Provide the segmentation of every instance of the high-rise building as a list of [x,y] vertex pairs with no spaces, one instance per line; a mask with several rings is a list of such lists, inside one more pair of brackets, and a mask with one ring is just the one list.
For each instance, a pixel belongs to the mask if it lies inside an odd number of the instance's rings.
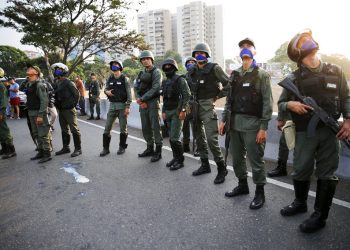
[[151,10],[146,13],[138,15],[138,33],[144,34],[146,42],[150,45],[155,56],[164,56],[165,52],[172,49],[172,22],[170,12],[169,10]]
[[174,51],[178,51],[178,47],[177,30],[177,14],[171,14],[172,31],[172,50]]
[[222,6],[208,6],[204,3],[200,1],[196,1],[177,8],[177,43],[179,53],[183,58],[190,56],[195,45],[200,42],[206,42],[210,46],[212,53],[212,60],[221,66],[224,67],[223,44],[223,29],[222,10]]

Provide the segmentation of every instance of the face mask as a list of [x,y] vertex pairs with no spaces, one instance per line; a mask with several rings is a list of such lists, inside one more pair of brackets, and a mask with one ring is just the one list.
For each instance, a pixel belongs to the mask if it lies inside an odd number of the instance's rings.
[[193,63],[192,64],[188,64],[187,63],[186,68],[188,72],[192,67],[194,67],[195,64]]
[[240,57],[243,59],[244,56],[247,56],[251,58],[252,59],[254,58],[253,54],[248,48],[244,48],[240,53]]
[[311,39],[312,40],[307,40],[302,44],[301,49],[304,50],[308,50],[308,51],[318,48],[318,47],[315,41]]
[[54,75],[57,76],[62,76],[63,74],[63,70],[58,68],[56,70],[55,68]]
[[116,71],[120,70],[120,67],[116,66],[117,65],[112,65],[111,69],[112,71]]
[[203,61],[207,60],[207,57],[204,56],[200,54],[199,53],[196,57],[196,60],[199,61]]

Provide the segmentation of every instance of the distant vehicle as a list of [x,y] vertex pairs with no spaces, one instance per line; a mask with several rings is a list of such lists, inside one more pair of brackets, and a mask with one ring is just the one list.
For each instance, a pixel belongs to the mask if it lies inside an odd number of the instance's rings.
[[[24,116],[25,113],[24,110],[26,107],[27,97],[25,93],[21,91],[19,91],[18,94],[19,94],[20,102],[19,109],[20,107],[20,116]],[[26,79],[27,78],[16,78],[16,80],[15,80],[17,84],[21,85]]]

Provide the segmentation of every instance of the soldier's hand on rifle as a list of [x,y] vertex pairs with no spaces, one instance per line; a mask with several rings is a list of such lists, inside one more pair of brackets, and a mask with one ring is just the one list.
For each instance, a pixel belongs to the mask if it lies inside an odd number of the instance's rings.
[[287,104],[287,108],[291,111],[300,115],[302,115],[308,113],[308,110],[313,110],[313,108],[300,102],[296,101],[289,101]]
[[222,137],[225,133],[225,123],[221,121],[219,124],[219,128],[218,126],[219,130],[219,133]]
[[265,130],[261,129],[260,129],[257,134],[256,138],[256,142],[259,144],[260,144],[266,141],[266,138],[267,134]]
[[345,120],[341,126],[341,128],[336,136],[340,140],[350,139],[350,119],[346,119],[348,120]]
[[147,109],[148,106],[146,102],[141,102],[140,107],[141,105],[141,109]]
[[186,112],[185,111],[181,111],[179,114],[179,119],[181,120],[185,120],[186,116]]
[[280,130],[281,131],[283,126],[284,126],[286,122],[282,120],[278,120],[277,122],[277,126],[278,130]]
[[36,117],[36,124],[38,125],[42,125],[43,123],[43,117],[38,117],[40,116]]
[[164,112],[162,112],[162,118],[164,122],[166,119],[166,113]]
[[124,111],[124,116],[128,116],[130,112],[130,108],[128,107],[126,107]]

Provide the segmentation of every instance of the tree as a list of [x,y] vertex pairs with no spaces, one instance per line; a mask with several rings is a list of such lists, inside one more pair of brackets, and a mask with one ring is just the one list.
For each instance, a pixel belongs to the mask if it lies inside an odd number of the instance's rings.
[[276,50],[275,55],[274,57],[267,61],[270,63],[280,63],[281,65],[281,71],[284,76],[297,68],[297,64],[289,59],[287,52],[287,50],[289,42],[287,42],[289,41],[285,42]]
[[0,25],[6,27],[10,27],[25,34],[21,41],[22,43],[36,46],[44,51],[47,67],[49,69],[49,53],[59,51],[62,55],[62,62],[67,63],[69,57],[75,55],[71,63],[69,74],[74,71],[76,67],[84,62],[88,58],[103,52],[116,53],[122,53],[129,52],[134,48],[144,49],[148,48],[143,39],[142,35],[136,33],[136,31],[128,31],[126,27],[126,20],[125,13],[130,7],[132,3],[127,0],[18,0],[13,0],[11,5],[0,11]]
[[347,79],[350,79],[350,60],[343,55],[339,54],[332,54],[330,55],[320,54],[322,61],[330,63],[335,64],[341,67],[345,74]]
[[22,51],[14,47],[8,46],[0,46],[0,64],[6,73],[7,76],[25,77],[26,67],[26,63],[29,60],[26,54]]

